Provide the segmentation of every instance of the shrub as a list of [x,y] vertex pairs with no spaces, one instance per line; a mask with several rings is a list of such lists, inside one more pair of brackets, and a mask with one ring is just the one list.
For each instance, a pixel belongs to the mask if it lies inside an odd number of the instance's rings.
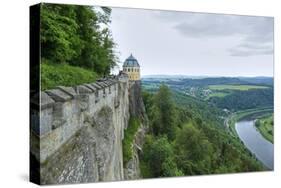
[[133,141],[136,133],[140,125],[140,123],[139,119],[135,117],[131,117],[129,121],[129,123],[128,127],[125,131],[124,136],[124,138],[122,142],[123,146],[123,163],[126,164],[131,158],[132,160],[133,150]]

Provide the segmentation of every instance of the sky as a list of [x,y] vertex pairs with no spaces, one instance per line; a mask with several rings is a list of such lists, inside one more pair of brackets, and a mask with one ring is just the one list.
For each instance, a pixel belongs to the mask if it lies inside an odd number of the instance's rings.
[[181,75],[204,76],[273,76],[274,50],[274,19],[269,17],[245,16],[184,12],[118,8],[113,8],[111,15],[111,27],[113,38],[117,45],[115,50],[120,59],[119,69],[121,69],[124,61],[131,53],[138,61],[141,67],[141,75]]

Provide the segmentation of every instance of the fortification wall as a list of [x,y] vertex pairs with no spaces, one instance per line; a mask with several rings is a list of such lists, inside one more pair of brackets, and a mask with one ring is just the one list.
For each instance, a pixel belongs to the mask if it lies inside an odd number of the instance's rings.
[[31,129],[31,153],[40,164],[41,184],[62,183],[89,182],[105,180],[120,180],[124,178],[123,169],[122,146],[123,133],[127,125],[129,118],[129,83],[128,78],[124,73],[118,76],[101,80],[91,84],[86,84],[73,87],[57,87],[56,89],[45,91],[40,93],[40,114],[33,114],[40,117],[38,122],[35,116]]

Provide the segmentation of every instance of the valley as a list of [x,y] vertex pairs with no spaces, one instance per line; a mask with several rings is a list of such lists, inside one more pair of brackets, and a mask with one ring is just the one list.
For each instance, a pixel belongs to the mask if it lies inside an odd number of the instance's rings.
[[[244,121],[260,122],[260,132],[267,133],[271,132],[268,124],[273,122],[272,118],[273,110],[273,79],[268,77],[242,78],[215,77],[197,78],[190,78],[179,76],[162,76],[160,77],[155,76],[151,77],[144,77],[142,80],[143,97],[151,128],[144,149],[145,153],[151,153],[150,149],[157,150],[158,145],[152,148],[153,143],[162,142],[172,151],[176,149],[177,142],[184,146],[187,141],[186,149],[179,147],[180,153],[170,154],[175,161],[173,163],[173,175],[183,175],[218,173],[258,171],[263,170],[267,170],[269,162],[265,165],[256,154],[244,141],[235,128],[237,122]],[[156,175],[151,174],[153,168],[151,163],[145,155],[141,157],[141,167],[144,177],[164,176],[159,171]],[[204,152],[208,157],[206,158],[202,156],[202,160],[206,160],[204,165],[197,161]],[[161,125],[170,126],[167,130],[162,130]],[[167,140],[158,140],[167,134]],[[165,116],[160,109],[164,106]],[[186,161],[182,164],[176,160]],[[198,148],[192,147],[199,144]],[[161,101],[155,101],[159,97]],[[158,107],[160,112],[155,111]],[[203,148],[199,149],[201,143]],[[212,162],[207,162],[210,158]],[[163,169],[163,173],[168,170]],[[166,96],[170,94],[170,98]],[[169,100],[169,104],[165,103]],[[183,167],[184,163],[187,167]]]

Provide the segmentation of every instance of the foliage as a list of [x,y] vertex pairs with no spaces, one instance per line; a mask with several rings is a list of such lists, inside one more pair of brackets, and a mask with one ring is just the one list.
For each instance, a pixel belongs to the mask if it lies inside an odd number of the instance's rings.
[[145,153],[143,160],[144,161],[143,165],[147,163],[146,168],[149,168],[149,175],[145,174],[146,178],[148,176],[147,175],[151,177],[163,177],[176,176],[180,176],[184,174],[178,169],[174,158],[172,145],[168,142],[167,136],[161,136],[153,138],[154,137],[149,136],[146,140],[146,144],[145,144],[143,149],[143,153]]
[[41,7],[41,31],[40,35],[41,39],[41,48],[42,46],[41,54],[43,58],[50,60],[55,63],[64,63],[79,55],[79,48],[80,43],[78,34],[77,34],[79,27],[78,23],[75,20],[75,5],[63,5],[43,4]]
[[122,142],[123,146],[123,161],[125,165],[132,157],[133,151],[132,149],[133,145],[133,141],[136,133],[140,125],[140,122],[138,118],[136,117],[130,117],[128,128],[126,129],[124,134],[124,138]]
[[[104,11],[96,11],[93,7],[89,6],[66,5],[58,4],[41,4],[41,28],[40,32],[41,44],[41,57],[49,62],[53,64],[66,64],[87,69],[90,71],[95,72],[100,76],[104,76],[110,74],[110,69],[114,67],[118,61],[118,59],[114,52],[115,44],[113,41],[112,35],[108,25],[110,24],[109,13],[111,11],[102,12]],[[53,83],[55,86],[61,83]],[[68,75],[60,75],[62,77]]]
[[[221,125],[223,124],[223,120],[220,117],[224,115],[222,111],[212,104],[202,100],[197,100],[199,99],[189,96],[185,95],[179,92],[174,91],[172,97],[177,107],[181,109],[180,112],[181,113],[189,114],[186,117],[190,119],[199,120],[205,120],[207,121],[209,126],[215,126],[218,128],[223,128]],[[182,123],[184,123],[183,121],[186,121],[186,119],[182,119]]]
[[90,83],[95,81],[97,77],[97,73],[82,68],[76,67],[66,64],[54,64],[48,63],[44,62],[46,63],[41,63],[41,90],[51,89],[59,85],[66,86],[73,86],[86,83]]
[[[159,89],[152,94],[145,91],[143,93],[146,110],[151,123],[150,128],[150,134],[146,138],[142,154],[140,157],[140,162],[141,172],[144,178],[170,176],[194,175],[203,174],[226,173],[244,172],[263,170],[262,164],[257,161],[245,147],[236,137],[232,137],[223,126],[223,121],[219,118],[223,113],[213,105],[189,96],[186,96],[176,91],[171,92],[168,87],[161,85]],[[166,112],[159,110],[164,106],[169,109],[173,106],[173,113],[169,114],[170,118],[174,121],[170,125],[176,132],[173,138],[168,138],[170,129],[160,129],[167,123],[164,121],[160,121],[161,117]],[[159,123],[158,127],[160,127],[159,132],[155,131],[154,126],[155,120]],[[169,103],[169,107],[165,106]],[[155,109],[156,105],[159,109]],[[161,97],[163,97],[161,102]]]
[[272,87],[267,89],[254,89],[243,91],[236,91],[225,97],[214,97],[210,99],[210,101],[220,108],[224,108],[235,111],[248,109],[264,107],[269,106],[273,106],[273,91]]
[[157,94],[154,96],[152,110],[153,115],[152,124],[152,129],[154,134],[156,135],[167,134],[168,139],[173,139],[175,135],[175,129],[176,119],[176,115],[175,106],[172,100],[171,95],[172,95],[168,87],[164,85],[161,85]]
[[183,128],[178,131],[177,136],[175,142],[175,150],[177,158],[178,164],[181,168],[185,174],[191,175],[194,174],[204,174],[209,173],[209,170],[211,166],[211,159],[213,151],[213,149],[211,144],[206,137],[203,132],[193,126],[192,123],[189,123],[185,125],[184,124]]

